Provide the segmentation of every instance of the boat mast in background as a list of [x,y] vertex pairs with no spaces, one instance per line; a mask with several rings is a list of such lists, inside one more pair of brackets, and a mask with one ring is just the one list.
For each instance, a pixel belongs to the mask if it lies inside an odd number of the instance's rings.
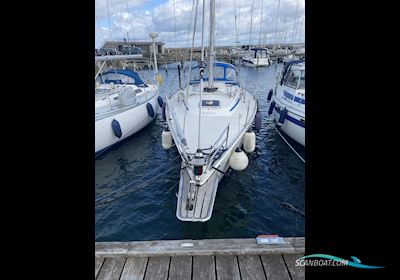
[[279,14],[280,0],[278,0],[277,14],[276,23],[275,34],[274,45],[273,50],[275,51],[277,44],[277,36],[278,28]]
[[211,90],[213,87],[213,81],[214,75],[213,77],[214,52],[214,39],[215,19],[215,0],[211,0],[210,3],[210,30],[209,39],[210,43],[209,58],[209,73],[208,88]]
[[159,35],[155,32],[151,32],[149,35],[152,39],[153,48],[154,66],[154,70],[155,78],[158,83],[158,85],[161,85],[162,83],[162,79],[160,74],[158,70],[157,58],[155,42],[155,38]]

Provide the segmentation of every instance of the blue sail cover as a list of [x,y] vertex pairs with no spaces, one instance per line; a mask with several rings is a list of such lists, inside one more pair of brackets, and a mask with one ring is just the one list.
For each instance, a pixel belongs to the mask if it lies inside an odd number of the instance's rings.
[[138,86],[142,86],[146,84],[143,81],[136,72],[133,71],[128,69],[118,69],[116,70],[110,70],[99,75],[101,84],[102,83],[106,83],[123,84],[133,84]]
[[[223,62],[214,62],[214,80],[217,81],[223,81],[235,84],[237,84],[237,75],[235,67],[231,64]],[[193,75],[194,75],[190,81],[190,84],[200,83],[199,68],[199,66],[197,65],[193,67],[192,66],[192,71]],[[204,75],[203,80],[206,81],[208,80],[208,66],[207,68],[206,66]],[[198,71],[193,71],[196,70]]]

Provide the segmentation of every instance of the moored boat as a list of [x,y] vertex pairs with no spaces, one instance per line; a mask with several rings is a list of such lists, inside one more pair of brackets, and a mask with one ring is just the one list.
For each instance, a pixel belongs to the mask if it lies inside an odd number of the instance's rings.
[[285,134],[303,146],[305,146],[305,60],[295,60],[287,63],[284,67],[282,73],[278,75],[277,83],[274,90],[271,89],[267,99],[271,101],[268,114],[273,116],[276,124]]

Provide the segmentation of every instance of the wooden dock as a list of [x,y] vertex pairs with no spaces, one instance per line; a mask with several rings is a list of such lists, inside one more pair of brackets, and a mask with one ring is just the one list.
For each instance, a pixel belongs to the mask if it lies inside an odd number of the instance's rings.
[[295,266],[296,259],[304,255],[305,242],[303,237],[295,237],[291,238],[284,238],[285,244],[267,245],[257,245],[255,238],[243,239],[224,239],[145,241],[129,242],[98,242],[95,246],[95,276],[97,280],[114,279],[169,280],[200,280],[204,279],[225,280],[262,280],[292,280],[305,279],[304,267]]

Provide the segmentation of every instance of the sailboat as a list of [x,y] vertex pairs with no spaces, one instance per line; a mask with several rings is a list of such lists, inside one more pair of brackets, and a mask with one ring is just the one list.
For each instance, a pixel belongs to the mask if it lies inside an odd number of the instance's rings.
[[126,55],[122,56],[103,56],[95,57],[96,61],[102,61],[103,63],[95,77],[95,154],[98,155],[106,150],[113,145],[123,140],[137,132],[146,126],[156,118],[158,107],[162,106],[163,100],[159,95],[158,84],[145,84],[137,73],[128,69],[119,69],[115,68],[110,70],[102,71],[106,62],[137,57],[134,55]]
[[204,61],[204,47],[202,39],[202,57],[200,62],[190,70],[189,81],[185,90],[181,89],[166,97],[165,115],[168,128],[162,134],[163,147],[167,149],[171,148],[173,140],[182,159],[176,214],[177,218],[182,221],[201,222],[207,221],[211,218],[218,185],[225,173],[230,168],[239,171],[244,170],[248,164],[247,156],[241,147],[247,152],[252,152],[255,148],[255,134],[251,129],[253,120],[257,118],[259,126],[261,119],[257,111],[257,101],[255,96],[240,85],[235,67],[230,64],[214,60],[214,36],[215,0],[210,0],[210,41],[208,62]]

